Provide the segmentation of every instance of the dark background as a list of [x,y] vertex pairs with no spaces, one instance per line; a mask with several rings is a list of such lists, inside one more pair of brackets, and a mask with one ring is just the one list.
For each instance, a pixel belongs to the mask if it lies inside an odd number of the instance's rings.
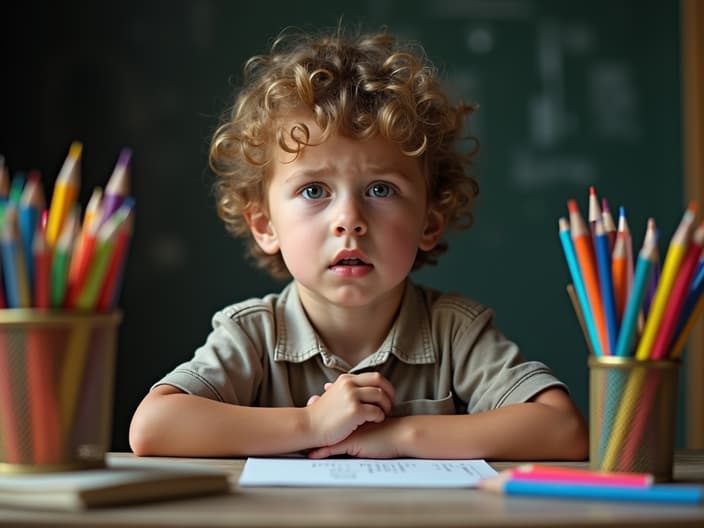
[[211,314],[226,304],[280,289],[280,285],[246,262],[241,243],[228,236],[216,216],[210,189],[213,178],[207,167],[208,140],[221,112],[230,104],[245,59],[266,50],[273,37],[286,26],[313,29],[334,27],[341,16],[346,25],[372,30],[387,26],[394,34],[421,42],[441,72],[451,97],[481,105],[468,129],[480,138],[481,151],[473,171],[482,186],[473,230],[449,237],[451,248],[438,267],[417,272],[416,280],[435,287],[460,291],[496,309],[498,326],[521,346],[527,358],[545,361],[569,385],[580,408],[587,415],[588,388],[587,350],[564,288],[569,280],[557,233],[557,218],[566,214],[566,199],[577,198],[585,214],[589,184],[615,208],[626,206],[637,252],[648,216],[655,217],[667,242],[683,210],[679,4],[666,0],[597,0],[574,2],[543,0],[399,0],[278,2],[192,1],[52,2],[3,2],[0,13],[3,66],[0,105],[0,150],[11,170],[41,169],[47,197],[72,140],[83,141],[81,204],[85,205],[94,186],[105,185],[122,146],[133,147],[132,192],[137,202],[136,228],[120,303],[125,315],[119,337],[112,450],[128,450],[127,429],[135,407],[153,382],[191,355],[209,332]]

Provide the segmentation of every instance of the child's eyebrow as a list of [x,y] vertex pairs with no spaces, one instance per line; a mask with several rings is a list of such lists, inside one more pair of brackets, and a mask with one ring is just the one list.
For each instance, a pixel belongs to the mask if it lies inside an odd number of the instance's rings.
[[323,177],[330,173],[333,170],[329,167],[325,167],[317,169],[303,169],[297,170],[288,175],[284,181],[284,182],[288,182],[292,180],[301,179],[315,179]]
[[[334,176],[336,170],[332,167],[326,166],[319,168],[304,168],[295,171],[288,175],[284,181],[285,183],[292,180],[305,179],[317,179],[327,177]],[[365,168],[365,173],[377,176],[387,175],[399,177],[406,180],[410,179],[406,172],[397,167],[393,166],[371,165]]]

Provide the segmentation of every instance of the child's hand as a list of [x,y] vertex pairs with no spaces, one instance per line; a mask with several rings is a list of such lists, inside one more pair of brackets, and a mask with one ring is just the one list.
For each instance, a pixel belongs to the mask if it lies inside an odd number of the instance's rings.
[[364,424],[342,441],[334,445],[324,446],[307,451],[307,457],[316,459],[339,455],[345,455],[363,458],[373,458],[380,459],[395,458],[404,456],[399,447],[398,434],[400,430],[400,424],[398,419],[389,419],[381,423],[368,423]]
[[335,382],[325,384],[325,392],[319,396],[312,396],[308,401],[307,409],[312,429],[318,439],[317,445],[331,445],[336,444],[347,437],[361,425],[367,422],[382,422],[390,412],[393,404],[395,388],[382,375],[376,372],[370,372],[356,375],[348,374],[341,374]]

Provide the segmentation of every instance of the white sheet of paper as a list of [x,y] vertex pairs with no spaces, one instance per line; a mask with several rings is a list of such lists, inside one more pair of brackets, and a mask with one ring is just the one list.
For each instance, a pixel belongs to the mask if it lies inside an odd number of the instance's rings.
[[474,487],[482,478],[496,476],[496,472],[485,460],[390,459],[386,460],[366,459],[320,459],[316,460],[303,458],[248,458],[239,480],[239,486],[337,487],[464,488]]

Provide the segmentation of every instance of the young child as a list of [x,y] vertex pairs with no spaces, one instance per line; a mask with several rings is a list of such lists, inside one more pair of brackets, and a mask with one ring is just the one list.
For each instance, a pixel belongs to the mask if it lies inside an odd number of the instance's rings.
[[441,238],[447,227],[468,227],[478,186],[464,171],[472,156],[457,152],[463,122],[472,107],[450,104],[423,52],[404,46],[386,33],[348,38],[340,32],[326,36],[282,36],[267,55],[253,57],[245,67],[245,84],[230,115],[214,133],[209,159],[216,176],[218,213],[231,233],[249,238],[251,256],[276,277],[293,277],[282,292],[228,306],[214,315],[212,332],[191,360],[178,366],[155,385],[137,408],[130,427],[130,445],[137,455],[192,456],[252,456],[304,451],[311,457],[327,456],[522,459],[584,459],[588,452],[588,440],[584,421],[559,380],[541,363],[523,361],[518,348],[492,325],[493,312],[472,300],[418,286],[408,278],[411,270],[432,262],[448,248]]

